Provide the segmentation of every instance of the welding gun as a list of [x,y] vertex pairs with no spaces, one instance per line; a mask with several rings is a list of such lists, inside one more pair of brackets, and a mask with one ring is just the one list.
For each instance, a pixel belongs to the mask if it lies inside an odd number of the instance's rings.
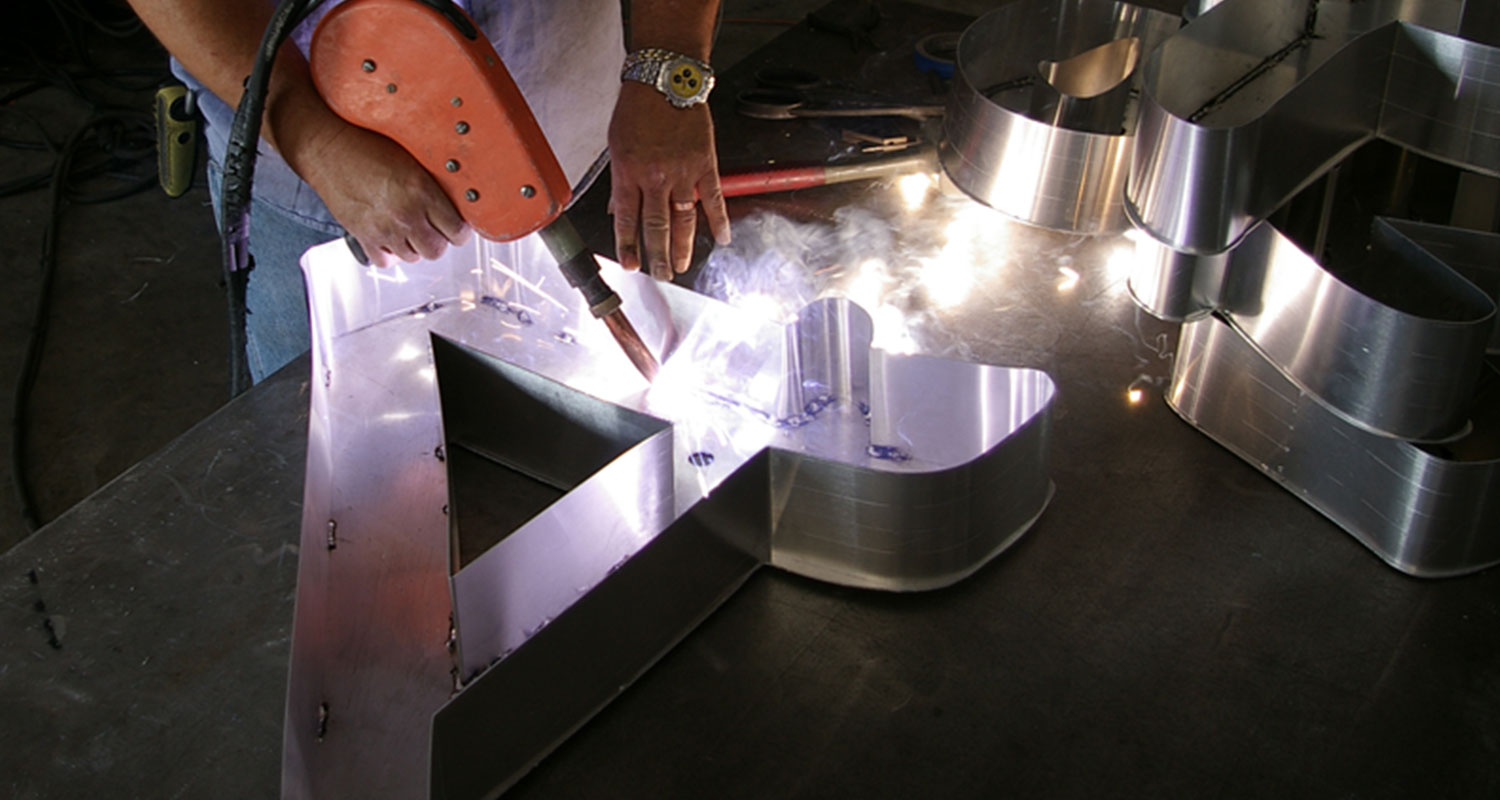
[[583,294],[592,314],[604,322],[632,362],[650,381],[658,364],[620,309],[620,298],[602,279],[597,261],[563,213],[572,195],[565,175],[526,102],[498,55],[467,14],[448,0],[348,0],[329,11],[314,31],[309,58],[313,82],[329,107],[347,122],[379,133],[397,142],[433,176],[454,206],[479,235],[495,241],[510,241],[538,231],[568,283]]

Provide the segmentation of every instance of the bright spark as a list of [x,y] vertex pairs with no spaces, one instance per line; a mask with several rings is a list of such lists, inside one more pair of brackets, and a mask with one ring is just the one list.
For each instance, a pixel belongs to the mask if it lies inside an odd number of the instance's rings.
[[844,296],[864,309],[874,309],[879,307],[885,294],[887,282],[886,264],[878,259],[869,259],[861,265],[857,274],[843,290]]
[[1105,268],[1111,284],[1126,280],[1130,277],[1134,270],[1136,259],[1136,249],[1133,243],[1125,242],[1112,251],[1107,259]]
[[749,314],[766,321],[778,323],[786,323],[792,321],[795,316],[783,301],[771,295],[762,293],[749,293],[734,297],[734,306]]
[[505,266],[492,256],[489,260],[489,266],[535,292],[541,297],[563,311],[569,311],[568,307],[563,304],[542,290],[539,283],[533,283],[514,271]]
[[898,354],[911,354],[917,351],[916,343],[912,336],[906,315],[897,307],[890,305],[882,305],[872,314],[873,332],[871,346],[889,353]]
[[993,249],[988,241],[983,241],[986,229],[993,226],[994,219],[987,209],[975,208],[962,211],[945,229],[945,245],[935,258],[923,260],[920,278],[929,297],[939,308],[951,307],[965,302],[975,283],[975,271],[985,260],[984,251]]
[[906,209],[910,211],[915,211],[921,208],[926,202],[930,192],[936,181],[935,177],[928,173],[915,173],[900,177],[896,183]]
[[388,267],[378,267],[373,264],[366,268],[369,275],[379,282],[402,284],[408,282],[409,279],[400,261]]
[[1058,267],[1058,271],[1062,278],[1057,284],[1057,290],[1060,292],[1068,292],[1074,289],[1079,282],[1080,276],[1078,272],[1066,266]]

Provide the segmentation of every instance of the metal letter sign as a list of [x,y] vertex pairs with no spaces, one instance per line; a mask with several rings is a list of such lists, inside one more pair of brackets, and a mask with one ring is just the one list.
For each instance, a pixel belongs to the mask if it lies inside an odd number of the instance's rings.
[[1131,288],[1140,305],[1166,319],[1185,319],[1169,402],[1180,415],[1323,513],[1400,571],[1425,576],[1460,574],[1500,562],[1500,449],[1496,445],[1499,380],[1494,361],[1500,238],[1493,234],[1377,218],[1364,265],[1322,265],[1264,219],[1363,144],[1377,138],[1484,175],[1500,175],[1500,6],[1453,0],[1226,0],[1202,14],[1148,58],[1136,147],[1126,192],[1126,211],[1142,232]]
[[314,331],[308,470],[285,741],[283,794],[288,797],[485,796],[507,786],[617,694],[765,563],[844,585],[906,591],[943,587],[968,575],[1011,544],[1041,513],[1051,496],[1046,450],[1054,385],[1045,373],[874,351],[869,316],[849,301],[831,297],[808,306],[789,324],[766,322],[699,295],[616,269],[609,274],[649,344],[666,357],[656,382],[647,385],[560,280],[544,250],[530,239],[503,245],[478,240],[435,261],[384,270],[358,267],[340,242],[313,249],[304,259]]

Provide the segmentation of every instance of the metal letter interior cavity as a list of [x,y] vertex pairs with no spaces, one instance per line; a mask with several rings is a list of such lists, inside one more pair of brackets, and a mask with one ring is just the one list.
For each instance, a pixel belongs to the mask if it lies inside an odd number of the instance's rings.
[[1494,4],[1437,0],[1224,0],[1213,5],[1148,58],[1140,122],[1125,209],[1146,235],[1138,238],[1131,293],[1144,308],[1164,318],[1185,320],[1169,402],[1180,415],[1325,514],[1395,568],[1413,575],[1455,575],[1500,563],[1500,469],[1495,364],[1485,356],[1496,340],[1496,235],[1377,218],[1363,263],[1320,264],[1264,219],[1362,144],[1376,137],[1483,174],[1500,175],[1500,138],[1491,122],[1500,111],[1500,12]]
[[[304,258],[313,326],[313,372],[303,534],[284,747],[284,797],[487,796],[506,787],[610,700],[766,563],[843,585],[902,591],[932,589],[959,581],[1005,549],[1031,525],[1051,499],[1047,449],[1054,385],[1045,373],[872,350],[870,317],[846,299],[818,300],[785,325],[760,321],[722,303],[618,269],[606,270],[647,344],[666,357],[654,385],[644,382],[558,276],[541,246],[532,238],[502,245],[477,240],[432,262],[381,269],[358,267],[339,242],[312,249]],[[330,521],[338,527],[338,548],[327,548]]]
[[945,117],[945,139],[939,155],[946,172],[958,186],[985,204],[1020,220],[1054,229],[1094,234],[1125,229],[1122,194],[1135,124],[1133,91],[1139,86],[1138,61],[1179,27],[1178,16],[1112,0],[1020,0],[983,16],[964,31],[957,50],[956,79]]

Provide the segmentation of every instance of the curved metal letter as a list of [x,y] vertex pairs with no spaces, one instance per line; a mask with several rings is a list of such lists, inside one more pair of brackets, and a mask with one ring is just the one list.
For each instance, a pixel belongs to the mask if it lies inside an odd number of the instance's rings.
[[1022,0],[985,15],[967,29],[959,42],[955,82],[945,119],[945,141],[939,154],[945,170],[957,185],[981,201],[1017,219],[1050,228],[1093,234],[1126,228],[1120,197],[1130,154],[1135,105],[1131,93],[1138,83],[1137,60],[1174,31],[1180,22],[1176,16],[1112,0]]
[[1214,4],[1150,57],[1125,209],[1142,230],[1131,291],[1140,305],[1164,318],[1185,319],[1170,402],[1178,413],[1334,520],[1396,568],[1415,575],[1455,575],[1499,562],[1500,451],[1495,445],[1497,373],[1485,355],[1496,340],[1497,235],[1377,219],[1369,253],[1322,266],[1264,219],[1288,199],[1365,142],[1377,137],[1477,172],[1500,175],[1500,53],[1494,4],[1435,0],[1225,0]]
[[529,239],[503,246],[481,241],[451,250],[439,261],[381,270],[357,267],[340,242],[313,249],[305,258],[314,335],[309,461],[285,740],[285,797],[483,796],[513,781],[672,646],[764,563],[840,584],[896,590],[927,590],[961,580],[1016,540],[1048,504],[1047,445],[1054,386],[1045,373],[872,351],[870,318],[846,299],[810,304],[791,325],[767,324],[705,297],[616,269],[610,276],[647,343],[667,357],[654,384],[644,382],[552,269],[540,246]]

